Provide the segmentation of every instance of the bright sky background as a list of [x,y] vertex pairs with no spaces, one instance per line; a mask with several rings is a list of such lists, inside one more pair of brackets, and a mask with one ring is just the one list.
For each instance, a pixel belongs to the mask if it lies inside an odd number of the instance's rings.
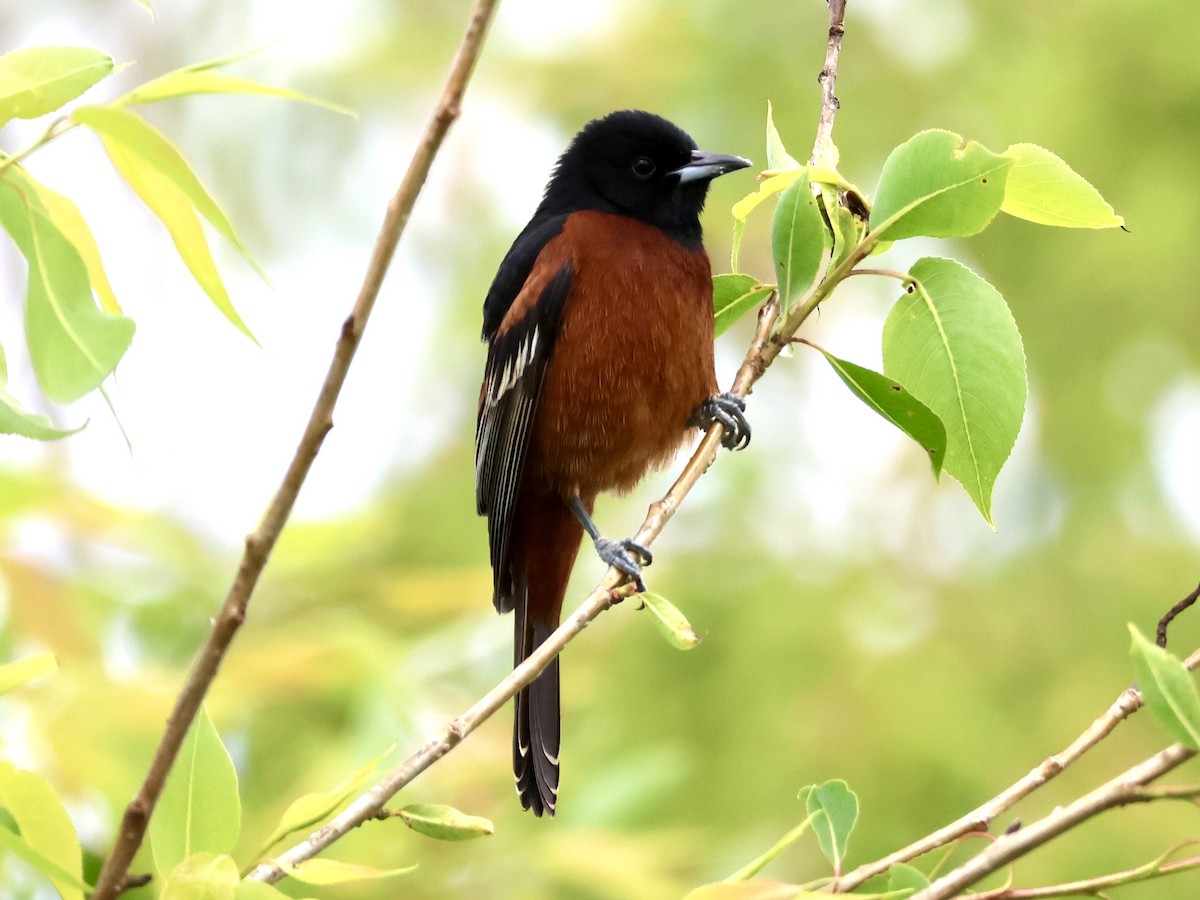
[[[111,280],[139,331],[109,390],[133,447],[129,450],[111,414],[98,396],[79,402],[62,414],[61,424],[90,423],[83,433],[59,444],[43,445],[11,438],[0,441],[0,461],[31,464],[62,453],[82,484],[105,496],[189,521],[223,544],[234,546],[257,522],[293,450],[362,276],[376,229],[415,139],[415,132],[373,117],[327,125],[353,134],[351,155],[330,178],[332,214],[326,218],[290,218],[286,198],[250,198],[276,234],[278,252],[259,254],[274,286],[269,288],[217,238],[212,241],[235,303],[263,345],[260,350],[217,315],[173,254],[164,230],[115,176],[93,136],[77,132],[34,156],[29,166],[36,175],[78,201],[98,235]],[[333,430],[299,499],[298,516],[319,518],[354,508],[393,475],[469,429],[474,396],[458,394],[437,378],[439,299],[449,279],[421,263],[412,247],[443,234],[457,167],[476,173],[517,232],[568,135],[524,121],[477,84],[418,205],[340,402]],[[788,447],[800,457],[780,495],[816,517],[816,532],[845,552],[847,533],[871,521],[883,543],[918,512],[927,516],[932,487],[922,480],[880,499],[898,467],[924,466],[924,457],[903,438],[845,397],[824,365],[807,359],[788,377],[769,378],[750,403],[752,420],[773,419],[756,432],[756,449]],[[1013,463],[997,484],[997,518],[1005,531],[993,541],[960,490],[943,487],[933,499],[939,551],[932,569],[981,551],[1002,554],[1055,528],[1067,500],[1037,460],[1036,384],[1033,403]],[[280,41],[249,67],[251,74],[282,86],[299,82],[303,72],[352,50],[366,0],[345,4],[289,3],[283,34],[278,2],[254,3],[249,32],[196,41],[216,53]],[[622,4],[615,0],[566,7],[548,0],[506,0],[492,39],[531,53],[593,38]],[[1155,474],[1174,498],[1196,497],[1195,449],[1200,428],[1200,389],[1190,383],[1160,399],[1147,414],[1156,434]],[[816,340],[836,329],[836,345],[864,365],[878,365],[878,320],[892,296],[891,286],[853,285],[834,323],[817,325]],[[15,19],[13,44],[100,43],[120,61],[132,59],[131,40],[120,30],[140,13],[136,8],[107,29],[33,11]],[[10,246],[0,249],[0,335],[8,352],[12,391],[25,401],[37,396],[18,343],[24,264]],[[234,115],[248,123],[274,113],[276,101],[248,98],[198,98],[185,101],[200,125]],[[226,197],[219,170],[206,158],[193,122],[189,142],[174,134],[219,201]],[[917,28],[919,3],[860,2],[881,29],[898,20]],[[966,33],[970,17],[958,0],[940,0],[936,7],[960,23],[949,32]],[[159,4],[159,25],[142,21],[138,29],[168,28],[187,4]],[[1200,534],[1200,515],[1180,498],[1176,511],[1192,533]],[[742,349],[721,348],[721,378],[728,381]],[[5,146],[19,146],[35,129],[5,129]],[[943,245],[909,247],[913,258]]]

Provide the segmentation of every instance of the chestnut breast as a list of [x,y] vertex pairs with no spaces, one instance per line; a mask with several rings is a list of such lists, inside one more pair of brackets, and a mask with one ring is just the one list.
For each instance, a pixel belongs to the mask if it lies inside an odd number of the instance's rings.
[[711,267],[703,249],[688,250],[655,227],[624,216],[588,211],[571,214],[560,237],[566,247],[588,246],[586,258],[574,258],[575,274],[553,353],[545,375],[528,451],[527,474],[542,486],[565,496],[577,490],[585,500],[604,490],[629,491],[648,470],[666,464],[689,435],[688,419],[694,409],[717,390],[714,365]]

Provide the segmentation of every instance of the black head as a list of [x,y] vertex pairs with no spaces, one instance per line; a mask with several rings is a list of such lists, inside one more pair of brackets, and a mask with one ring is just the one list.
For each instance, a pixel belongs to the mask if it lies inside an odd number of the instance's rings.
[[743,158],[701,152],[690,136],[664,118],[645,112],[628,110],[613,113],[585,125],[558,161],[537,214],[556,215],[582,210],[598,210],[631,216],[659,227],[687,243],[700,241],[699,218],[711,179],[751,164]]

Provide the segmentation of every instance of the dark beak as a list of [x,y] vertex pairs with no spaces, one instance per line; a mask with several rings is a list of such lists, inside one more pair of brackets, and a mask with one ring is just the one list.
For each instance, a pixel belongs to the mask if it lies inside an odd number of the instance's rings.
[[680,184],[684,183],[703,180],[707,181],[727,173],[750,166],[751,162],[744,158],[736,156],[711,153],[697,150],[692,152],[692,159],[688,164],[670,173],[679,176]]

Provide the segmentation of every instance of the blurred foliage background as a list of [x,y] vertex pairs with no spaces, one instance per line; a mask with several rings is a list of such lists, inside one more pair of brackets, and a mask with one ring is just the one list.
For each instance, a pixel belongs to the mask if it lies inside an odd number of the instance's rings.
[[[751,398],[752,449],[719,461],[657,546],[650,584],[686,611],[705,642],[686,655],[669,648],[630,603],[605,616],[565,653],[563,796],[554,822],[522,815],[511,787],[507,710],[400,796],[450,804],[495,821],[495,836],[468,844],[437,844],[391,821],[360,828],[330,855],[385,866],[422,864],[402,881],[336,889],[330,896],[664,898],[734,871],[803,817],[796,789],[834,776],[848,779],[863,804],[850,864],[882,854],[967,811],[1069,741],[1131,681],[1126,621],[1146,629],[1200,578],[1200,314],[1189,260],[1200,214],[1200,72],[1189,5],[1111,0],[1073,4],[849,0],[836,131],[844,174],[869,190],[889,149],[923,127],[949,127],[997,150],[1021,140],[1052,148],[1095,184],[1126,218],[1130,233],[1061,232],[1003,219],[970,243],[923,242],[918,254],[953,253],[997,286],[1013,308],[1026,344],[1033,402],[1012,462],[997,484],[994,534],[954,483],[933,484],[924,455],[852,399],[812,352],[781,360]],[[83,42],[135,63],[106,88],[114,93],[175,67],[276,40],[245,72],[359,109],[358,122],[299,106],[242,98],[197,98],[148,112],[191,158],[271,273],[273,290],[228,255],[234,299],[265,348],[253,347],[201,299],[153,222],[107,171],[98,146],[76,136],[30,158],[30,170],[80,202],[96,230],[118,294],[140,328],[112,393],[131,451],[105,407],[77,404],[84,434],[47,447],[6,438],[0,452],[0,658],[52,649],[62,670],[0,706],[0,752],[48,775],[66,796],[96,865],[140,779],[186,667],[231,579],[241,536],[253,527],[295,443],[383,213],[465,24],[470,4],[357,0],[344,4],[159,0],[154,23],[133,0],[4,2],[0,47]],[[296,795],[330,787],[396,740],[403,755],[505,674],[512,625],[491,610],[485,532],[472,507],[473,415],[483,358],[478,309],[496,264],[534,206],[553,158],[583,121],[618,107],[648,107],[682,124],[704,148],[762,159],[766,99],[794,156],[806,157],[815,125],[827,14],[821,1],[601,0],[584,5],[518,0],[504,3],[466,102],[406,236],[330,437],[209,702],[238,765],[246,806],[242,851],[250,854]],[[1017,865],[1018,884],[1074,879],[1141,863],[1199,830],[1194,807],[1158,804],[1115,811]],[[841,357],[878,366],[879,331],[895,286],[854,278],[806,332]],[[1169,742],[1154,723],[1140,716],[1016,812],[1028,822]],[[24,266],[10,246],[0,247],[0,318],[15,394],[32,382],[16,355]],[[731,206],[753,183],[737,175],[716,181],[705,223],[715,270],[727,269]],[[606,533],[629,533],[671,473],[598,511]],[[801,881],[825,872],[814,845],[791,849],[768,873]],[[742,268],[770,275],[766,216],[747,233]],[[1113,896],[1165,898],[1197,895],[1195,872]],[[727,383],[749,336],[748,321],[719,341],[719,372]],[[36,893],[35,881],[9,860],[3,877],[17,895]],[[573,584],[580,596],[600,574],[584,553]],[[1185,618],[1172,646],[1190,651],[1200,627]],[[893,252],[879,262],[900,269],[913,259]],[[5,130],[6,150],[28,139]]]

